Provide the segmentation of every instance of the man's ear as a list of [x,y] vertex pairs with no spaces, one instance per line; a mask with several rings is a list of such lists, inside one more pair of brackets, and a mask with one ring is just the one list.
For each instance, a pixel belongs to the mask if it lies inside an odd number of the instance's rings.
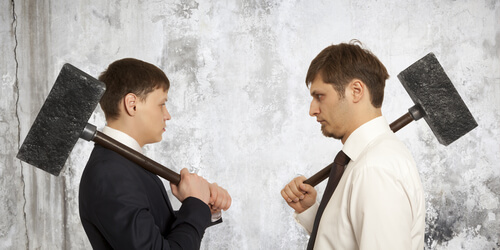
[[136,107],[138,100],[137,96],[136,95],[132,93],[129,93],[124,97],[123,102],[124,108],[126,113],[130,116],[134,116],[136,112]]
[[361,80],[357,79],[353,79],[349,85],[348,90],[348,94],[350,94],[354,103],[357,103],[363,99],[363,97],[366,93],[366,86]]

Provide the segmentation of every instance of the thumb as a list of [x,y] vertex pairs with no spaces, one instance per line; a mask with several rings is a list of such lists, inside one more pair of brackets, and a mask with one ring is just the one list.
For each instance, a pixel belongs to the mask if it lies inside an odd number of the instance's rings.
[[181,178],[184,174],[185,175],[190,173],[187,168],[183,168],[183,170],[182,168],[180,172]]

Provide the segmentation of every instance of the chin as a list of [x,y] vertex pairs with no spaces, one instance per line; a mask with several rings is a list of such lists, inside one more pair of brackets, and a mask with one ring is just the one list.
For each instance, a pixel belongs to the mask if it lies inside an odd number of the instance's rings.
[[326,137],[328,137],[336,139],[340,139],[343,137],[334,134],[333,132],[329,131],[323,126],[321,128],[322,134]]
[[161,135],[160,137],[154,138],[151,139],[148,144],[151,144],[160,142],[162,139]]

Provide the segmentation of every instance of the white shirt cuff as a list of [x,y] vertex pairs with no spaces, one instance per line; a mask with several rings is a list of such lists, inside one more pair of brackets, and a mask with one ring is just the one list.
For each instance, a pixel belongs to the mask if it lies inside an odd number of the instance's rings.
[[317,211],[319,207],[319,203],[317,201],[315,204],[306,210],[301,213],[294,212],[294,216],[295,220],[301,225],[303,226],[306,231],[310,234],[312,231],[314,225],[314,221]]

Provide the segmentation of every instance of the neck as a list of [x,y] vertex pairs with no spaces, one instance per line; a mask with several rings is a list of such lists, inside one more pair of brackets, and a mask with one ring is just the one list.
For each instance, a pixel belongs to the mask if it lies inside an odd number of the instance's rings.
[[131,128],[133,128],[131,121],[127,121],[122,119],[118,119],[116,120],[111,120],[113,121],[107,120],[107,126],[114,129],[118,130],[130,136],[136,140],[139,144],[141,148],[142,147],[145,145],[139,139],[138,141],[138,137],[136,134],[137,131]]
[[382,116],[381,108],[373,108],[373,105],[372,108],[367,108],[359,110],[353,113],[357,114],[352,117],[350,129],[341,140],[342,144],[346,143],[345,142],[354,131],[361,126],[366,123],[378,117]]

